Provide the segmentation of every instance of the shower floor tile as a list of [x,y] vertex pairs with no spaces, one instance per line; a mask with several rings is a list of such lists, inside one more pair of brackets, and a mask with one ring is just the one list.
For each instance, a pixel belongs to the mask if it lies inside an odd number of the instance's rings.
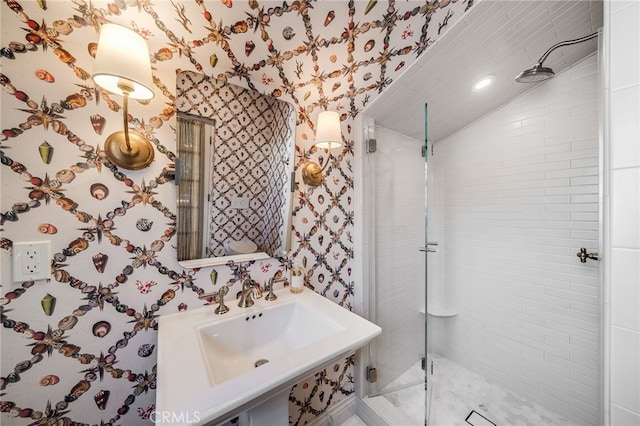
[[[433,387],[430,426],[470,426],[465,420],[471,411],[474,410],[498,426],[577,426],[577,424],[536,404],[507,391],[495,384],[487,382],[483,377],[444,357],[434,355],[429,358],[434,361],[436,374],[432,380]],[[425,395],[424,384],[419,384],[411,387],[390,392],[384,395],[392,404],[414,421],[413,425],[424,425]],[[390,389],[424,377],[419,361],[386,388]]]

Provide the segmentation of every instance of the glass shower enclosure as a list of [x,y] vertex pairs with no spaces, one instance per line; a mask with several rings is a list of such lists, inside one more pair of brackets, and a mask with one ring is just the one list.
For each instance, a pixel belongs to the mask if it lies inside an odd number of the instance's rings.
[[382,417],[387,424],[425,425],[425,393],[426,315],[426,154],[425,143],[377,126],[371,126],[368,144],[364,162],[364,169],[367,182],[365,192],[369,250],[365,260],[371,285],[369,307],[370,319],[382,328],[382,334],[371,343],[369,356],[371,362],[368,368],[369,390],[368,396],[383,413]]

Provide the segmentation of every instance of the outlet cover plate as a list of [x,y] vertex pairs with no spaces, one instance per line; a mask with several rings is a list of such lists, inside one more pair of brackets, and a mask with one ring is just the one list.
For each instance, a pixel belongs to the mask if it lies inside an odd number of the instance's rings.
[[36,242],[14,242],[12,247],[13,257],[12,267],[13,271],[13,282],[18,282],[31,281],[45,279],[50,279],[50,241],[40,241]]

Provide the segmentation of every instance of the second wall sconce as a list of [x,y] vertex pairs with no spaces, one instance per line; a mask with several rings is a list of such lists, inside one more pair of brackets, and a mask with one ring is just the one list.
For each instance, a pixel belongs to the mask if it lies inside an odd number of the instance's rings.
[[104,150],[109,161],[124,169],[135,170],[145,168],[154,160],[154,150],[152,145],[145,136],[128,128],[128,98],[143,100],[148,100],[154,98],[152,75],[148,47],[145,39],[134,31],[119,25],[110,23],[102,25],[95,60],[94,72],[92,77],[95,83],[102,88],[112,93],[124,96],[123,104],[124,130],[113,133],[106,139]]
[[328,159],[321,168],[317,163],[310,161],[306,161],[302,167],[302,175],[304,183],[311,186],[319,186],[323,179],[322,173],[329,163],[331,155],[331,149],[341,147],[342,145],[342,136],[340,122],[340,117],[337,111],[324,111],[319,113],[315,137],[315,142],[314,146],[328,150]]

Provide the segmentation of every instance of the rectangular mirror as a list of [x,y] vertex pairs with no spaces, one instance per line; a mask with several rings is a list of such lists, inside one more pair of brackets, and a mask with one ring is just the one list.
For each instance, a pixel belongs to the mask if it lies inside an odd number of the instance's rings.
[[193,72],[181,72],[177,78],[177,126],[176,130],[178,157],[176,172],[177,196],[177,244],[178,260],[182,266],[191,268],[286,255],[289,249],[290,240],[293,168],[295,143],[295,110],[293,105],[258,92]]

